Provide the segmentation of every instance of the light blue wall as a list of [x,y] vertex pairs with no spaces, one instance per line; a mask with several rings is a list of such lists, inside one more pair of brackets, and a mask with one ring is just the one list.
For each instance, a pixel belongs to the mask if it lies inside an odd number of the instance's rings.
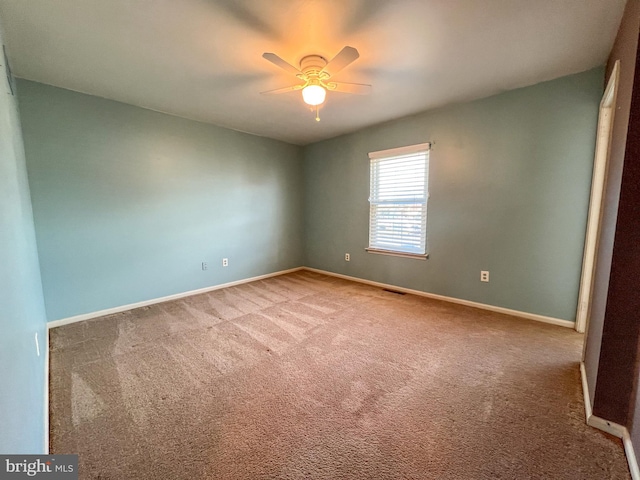
[[[302,217],[303,205],[301,148],[288,144],[32,82],[19,81],[20,105],[47,314],[50,321],[300,266],[303,258]],[[230,267],[222,268],[221,258],[229,258]],[[208,271],[201,271],[202,261],[208,262]]]
[[[46,343],[45,316],[30,198],[16,96],[12,96],[4,72],[4,59],[0,51],[0,162],[0,453],[42,453],[44,448],[44,384],[45,376],[44,355]],[[37,356],[35,338],[36,332],[40,338],[41,356]],[[2,44],[2,32],[0,32],[0,47]]]
[[[602,68],[469,103],[446,107],[301,148],[270,140],[27,81],[20,81],[21,110],[47,313],[50,321],[303,265],[473,301],[574,321],[588,201],[598,105],[602,89]],[[367,254],[368,220],[368,152],[434,140],[431,157],[428,247],[430,258],[426,261]],[[480,269],[492,272],[489,285],[479,281]],[[219,266],[222,256],[231,259],[229,268]],[[200,269],[202,260],[210,263],[207,272]],[[351,263],[344,262],[344,252],[351,252]]]
[[[437,294],[574,321],[585,231],[599,102],[603,88],[603,68],[590,71],[464,104],[450,106],[311,145],[305,148],[305,225],[307,266]],[[368,242],[369,152],[429,141],[436,142],[430,157],[430,199],[428,209],[428,260],[424,261],[365,253]],[[490,270],[490,283],[480,283],[480,270]],[[351,262],[344,262],[345,252],[351,253]]]

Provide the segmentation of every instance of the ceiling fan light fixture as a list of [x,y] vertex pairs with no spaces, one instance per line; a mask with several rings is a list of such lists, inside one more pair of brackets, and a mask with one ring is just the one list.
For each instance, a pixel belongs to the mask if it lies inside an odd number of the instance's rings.
[[276,66],[294,75],[304,83],[262,92],[264,94],[281,94],[301,90],[304,103],[315,108],[316,116],[316,121],[320,121],[319,114],[319,108],[325,102],[327,91],[360,94],[370,93],[371,85],[328,81],[331,77],[359,58],[359,52],[354,48],[346,45],[329,63],[324,57],[314,54],[304,56],[299,63],[299,68],[293,66],[274,53],[268,52],[263,53],[262,57]]
[[312,106],[316,106],[320,105],[325,102],[326,94],[326,90],[320,85],[312,84],[308,85],[302,89],[302,96],[305,103]]

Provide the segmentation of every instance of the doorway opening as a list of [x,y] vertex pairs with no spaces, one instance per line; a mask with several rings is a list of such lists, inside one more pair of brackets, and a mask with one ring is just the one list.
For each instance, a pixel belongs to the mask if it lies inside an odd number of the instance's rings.
[[602,207],[607,176],[610,145],[618,86],[620,65],[618,60],[614,66],[600,104],[591,192],[587,224],[582,270],[579,292],[575,329],[582,334],[587,331],[591,307],[594,275],[596,264],[596,255],[598,248],[601,227]]

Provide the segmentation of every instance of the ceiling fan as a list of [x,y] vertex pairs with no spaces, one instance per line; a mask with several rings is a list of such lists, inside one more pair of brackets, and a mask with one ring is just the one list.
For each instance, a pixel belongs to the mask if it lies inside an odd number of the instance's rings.
[[279,94],[302,90],[302,96],[305,103],[316,108],[316,121],[320,120],[318,113],[319,106],[324,103],[327,91],[357,94],[368,94],[371,90],[371,85],[330,81],[331,77],[359,58],[359,52],[354,48],[346,45],[332,60],[328,61],[320,55],[307,55],[300,60],[300,68],[296,68],[274,53],[263,53],[263,57],[277,66],[294,75],[304,83],[294,85],[260,93],[265,94]]

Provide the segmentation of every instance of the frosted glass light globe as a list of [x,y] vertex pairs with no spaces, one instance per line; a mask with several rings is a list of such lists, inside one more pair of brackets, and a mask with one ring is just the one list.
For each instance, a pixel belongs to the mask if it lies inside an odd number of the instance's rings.
[[326,90],[322,86],[318,85],[308,85],[302,90],[302,94],[304,102],[312,106],[316,106],[322,104],[325,100],[326,94]]

